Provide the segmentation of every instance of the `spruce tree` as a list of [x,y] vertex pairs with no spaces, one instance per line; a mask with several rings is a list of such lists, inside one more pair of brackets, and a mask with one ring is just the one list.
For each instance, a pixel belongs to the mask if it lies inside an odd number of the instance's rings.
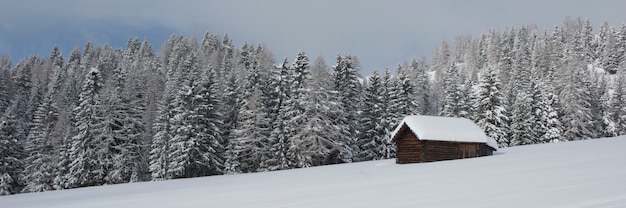
[[57,106],[52,100],[51,95],[47,95],[44,100],[39,106],[33,117],[32,129],[29,134],[27,144],[25,147],[28,156],[25,160],[24,180],[25,182],[24,192],[38,192],[52,190],[54,189],[54,179],[56,176],[56,159],[57,155],[55,149],[54,142],[55,136],[53,130],[57,122],[59,114]]
[[346,119],[337,125],[343,125],[337,128],[345,129],[350,133],[345,134],[346,137],[342,138],[338,138],[341,144],[345,145],[345,147],[338,157],[345,162],[352,162],[354,154],[358,152],[358,147],[355,143],[355,136],[358,132],[358,124],[361,99],[361,85],[358,78],[358,72],[353,58],[350,54],[340,55],[337,56],[336,64],[333,67],[333,71],[334,89],[339,93],[340,99],[340,103],[343,105],[344,113],[338,117]]
[[213,80],[213,72],[210,72],[208,76],[200,72],[198,68],[196,54],[192,53],[185,61],[184,66],[185,78],[175,100],[175,111],[177,114],[173,117],[172,122],[173,137],[169,145],[168,152],[168,169],[167,175],[172,178],[187,177],[194,177],[219,174],[222,173],[223,160],[222,156],[223,152],[221,133],[219,128],[221,116],[216,110],[217,103]]
[[537,139],[533,133],[534,130],[533,127],[535,120],[535,116],[532,111],[532,106],[533,99],[525,92],[521,91],[518,94],[514,104],[513,109],[510,127],[511,129],[511,134],[509,146],[515,146],[522,145],[533,144],[537,143]]
[[385,111],[383,102],[387,102],[383,98],[383,88],[381,78],[377,71],[374,71],[369,77],[364,93],[363,111],[360,117],[360,135],[357,141],[360,151],[354,161],[367,161],[381,158],[378,149],[384,145],[383,140],[386,134],[386,126],[381,122]]
[[71,148],[69,151],[69,159],[71,160],[67,181],[69,187],[79,187],[99,185],[103,183],[106,174],[105,170],[107,163],[104,158],[109,156],[108,148],[103,147],[104,142],[100,136],[102,132],[98,132],[100,126],[104,122],[102,116],[99,111],[103,107],[101,103],[100,94],[103,87],[103,81],[99,70],[93,67],[86,76],[82,87],[78,105],[74,110],[74,127],[77,134],[71,138]]
[[477,113],[475,120],[478,125],[486,132],[487,136],[494,138],[500,147],[504,147],[509,144],[509,140],[507,136],[508,125],[509,119],[505,107],[504,97],[501,92],[501,86],[498,78],[498,74],[496,70],[488,67],[482,74],[478,87],[478,94],[474,103],[474,108]]
[[6,114],[0,118],[0,164],[3,164],[0,167],[0,196],[19,193],[22,189],[23,180],[22,169],[24,164],[22,160],[23,156],[23,148],[18,139],[19,137],[16,125],[16,120],[14,114]]
[[311,166],[311,160],[310,156],[306,151],[306,147],[302,145],[306,142],[305,139],[299,136],[299,131],[302,131],[303,127],[308,121],[309,117],[305,115],[306,111],[305,106],[305,98],[307,90],[306,88],[310,79],[309,59],[304,52],[300,51],[297,55],[291,68],[292,74],[292,78],[288,79],[290,81],[288,89],[289,93],[288,94],[289,98],[285,102],[284,116],[283,120],[287,122],[285,127],[286,137],[289,146],[287,156],[291,166],[298,168]]
[[563,126],[563,137],[568,140],[579,140],[592,138],[593,133],[592,128],[593,126],[591,122],[592,117],[589,100],[587,99],[589,96],[589,89],[580,82],[580,80],[587,79],[583,75],[580,68],[577,68],[564,78],[563,83],[564,83],[559,95],[561,106],[561,119]]
[[345,121],[339,117],[343,112],[343,105],[339,102],[340,98],[338,92],[331,89],[332,83],[331,76],[323,59],[319,56],[314,63],[311,72],[311,81],[305,92],[303,103],[305,110],[303,116],[308,118],[300,130],[298,131],[297,136],[302,141],[301,145],[305,148],[306,155],[310,158],[312,166],[316,166],[343,162],[339,156],[342,152],[346,151],[347,146],[338,138],[346,138],[348,132],[346,128],[342,128]]

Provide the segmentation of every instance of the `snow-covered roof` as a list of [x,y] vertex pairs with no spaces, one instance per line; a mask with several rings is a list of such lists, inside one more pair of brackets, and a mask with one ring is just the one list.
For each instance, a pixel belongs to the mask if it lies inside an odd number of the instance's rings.
[[447,141],[480,143],[485,143],[489,146],[497,150],[498,146],[495,140],[487,136],[486,135],[483,130],[472,121],[465,118],[444,117],[428,116],[417,115],[415,116],[406,116],[393,132],[391,138],[395,139],[396,136],[405,124],[420,140]]

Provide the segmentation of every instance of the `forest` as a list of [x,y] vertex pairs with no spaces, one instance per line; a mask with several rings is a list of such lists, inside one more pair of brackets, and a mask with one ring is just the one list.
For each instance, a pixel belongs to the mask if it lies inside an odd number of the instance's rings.
[[619,28],[604,22],[595,33],[591,20],[569,19],[549,30],[524,25],[499,31],[492,29],[477,37],[461,36],[449,42],[444,40],[430,57],[408,60],[394,68],[363,74],[358,58],[347,53],[339,53],[330,65],[321,56],[311,60],[304,51],[297,52],[294,59],[285,58],[277,62],[266,45],[246,43],[237,48],[229,37],[207,32],[201,39],[172,35],[156,52],[150,42],[131,37],[125,49],[89,43],[65,56],[55,46],[48,57],[31,56],[14,63],[9,56],[0,56],[0,186],[0,195],[44,191],[133,182],[269,171],[394,158],[396,149],[388,137],[405,115],[433,115],[470,118],[502,147],[608,137],[626,134],[626,100],[624,79],[626,66],[626,23]]

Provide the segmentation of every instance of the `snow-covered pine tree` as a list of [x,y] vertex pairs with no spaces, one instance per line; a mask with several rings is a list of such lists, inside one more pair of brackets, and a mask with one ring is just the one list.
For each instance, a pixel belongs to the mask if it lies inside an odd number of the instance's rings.
[[240,110],[237,124],[237,128],[233,130],[231,139],[232,145],[232,153],[231,157],[234,157],[237,162],[231,161],[231,166],[239,163],[239,169],[228,168],[232,173],[243,172],[255,172],[261,170],[265,170],[261,163],[267,160],[266,156],[269,150],[268,143],[268,127],[271,122],[267,116],[265,107],[260,101],[262,95],[259,84],[255,84],[252,88],[249,96],[244,99],[244,104]]
[[589,95],[589,89],[580,82],[580,80],[586,79],[583,74],[582,70],[580,68],[576,68],[564,77],[562,88],[559,93],[559,97],[561,104],[560,114],[562,115],[561,120],[563,124],[563,137],[568,140],[579,140],[592,138],[592,126],[590,122],[592,118],[590,104],[587,98]]
[[624,72],[618,72],[616,79],[613,96],[612,95],[611,105],[612,109],[610,110],[613,112],[613,116],[612,120],[615,122],[617,134],[622,135],[626,134],[626,97],[625,92],[626,88],[626,77]]
[[[54,188],[58,190],[69,188],[68,179],[71,160],[70,157],[70,153],[72,142],[72,138],[75,134],[74,125],[75,125],[73,111],[77,104],[80,92],[80,85],[82,78],[80,69],[81,53],[78,47],[75,47],[72,51],[68,59],[68,61],[61,70],[56,71],[52,83],[52,89],[53,101],[57,103],[59,116],[58,117],[57,125],[54,126],[54,134],[59,136],[59,142],[56,168],[57,166],[54,182]],[[56,94],[54,88],[59,83],[59,90]],[[61,82],[65,78],[65,81]]]
[[536,130],[532,127],[535,125],[535,116],[532,112],[532,97],[525,92],[521,90],[517,95],[517,97],[513,105],[511,122],[510,126],[511,130],[510,131],[511,135],[510,139],[509,146],[515,146],[522,145],[533,144],[537,143],[538,138],[534,137],[533,131]]
[[600,127],[599,137],[611,137],[618,136],[618,128],[617,123],[614,119],[615,115],[614,108],[610,105],[612,104],[611,97],[611,93],[609,93],[608,87],[604,77],[602,78],[602,83],[600,84],[601,88],[600,89],[601,94],[598,102],[599,106],[599,113],[598,115],[601,121],[599,121]]
[[227,170],[228,173],[249,172],[263,171],[267,169],[262,162],[266,161],[269,154],[270,147],[269,142],[270,127],[272,122],[267,114],[268,110],[264,102],[268,100],[263,92],[264,83],[261,78],[261,72],[260,72],[253,47],[249,45],[244,45],[241,52],[239,61],[241,66],[246,73],[246,79],[244,87],[241,106],[239,110],[236,126],[232,129],[229,148],[231,152],[228,159]]
[[529,135],[534,141],[536,143],[548,143],[554,140],[560,139],[561,127],[557,111],[553,107],[549,97],[552,97],[546,92],[545,85],[537,77],[537,75],[531,77],[530,90],[530,98],[532,101],[531,108],[531,112],[535,119],[532,130]]
[[0,84],[0,115],[2,115],[9,106],[11,101],[10,86],[12,85],[11,78],[10,74],[12,66],[11,67],[12,62],[10,58],[7,56],[0,56],[0,83],[4,84]]
[[29,134],[27,144],[25,150],[28,156],[25,160],[24,178],[25,186],[23,192],[38,192],[52,190],[54,189],[54,179],[56,176],[56,160],[57,154],[55,150],[55,138],[59,135],[53,135],[53,131],[58,119],[58,109],[55,103],[53,102],[50,93],[44,99],[35,112],[33,118],[32,128]]
[[360,151],[355,157],[355,161],[368,161],[380,158],[377,149],[383,145],[383,140],[387,132],[385,131],[387,126],[381,123],[385,111],[383,102],[388,102],[382,99],[384,91],[381,78],[377,71],[375,71],[368,77],[368,81],[364,91],[364,96],[362,112],[360,123],[360,133],[357,141]]
[[175,113],[171,119],[170,127],[172,136],[167,149],[167,169],[166,174],[168,178],[193,177],[211,175],[221,173],[223,160],[222,157],[223,151],[221,133],[218,128],[222,124],[218,122],[221,116],[216,114],[216,95],[213,88],[213,82],[204,73],[203,75],[198,67],[197,55],[192,53],[187,55],[181,66],[177,75],[183,78],[176,78],[182,81],[173,100],[173,110]]
[[79,99],[79,104],[74,110],[74,123],[76,134],[71,140],[71,148],[69,151],[69,158],[71,161],[67,178],[68,187],[79,187],[99,185],[104,182],[105,170],[106,161],[101,161],[102,158],[109,155],[103,155],[109,150],[103,146],[103,142],[100,137],[97,126],[103,124],[103,120],[102,115],[99,115],[99,111],[102,107],[100,96],[101,91],[103,87],[103,81],[99,70],[93,67],[85,78]]
[[[394,101],[388,100],[388,101],[391,108],[396,109],[396,113],[397,117],[392,120],[392,126],[395,126],[402,119],[406,116],[411,115],[420,114],[420,107],[418,102],[419,98],[415,92],[416,88],[414,82],[409,75],[409,71],[399,66],[395,73],[395,82],[391,83],[383,84],[384,94],[391,94],[387,96],[394,98]],[[423,97],[421,102],[427,102]],[[420,80],[421,83],[425,80]],[[384,77],[383,80],[384,83]]]
[[198,53],[200,63],[199,64],[200,67],[203,68],[209,67],[210,65],[217,64],[221,47],[221,43],[219,37],[215,34],[208,32],[206,32],[201,42],[199,49],[199,55]]
[[[16,112],[12,109],[8,109],[6,113],[0,119],[0,164],[3,164],[0,167],[0,196],[19,193],[22,189],[23,179],[22,171],[23,165],[23,148],[18,138],[19,138],[17,129],[15,123],[16,121],[15,116],[10,112]],[[15,109],[15,106],[10,107]]]
[[288,98],[289,90],[291,84],[292,74],[286,58],[285,58],[280,66],[277,66],[271,75],[269,84],[272,89],[274,89],[272,99],[273,103],[270,111],[274,115],[270,115],[270,119],[273,121],[272,126],[272,131],[270,134],[269,140],[271,145],[270,150],[270,156],[266,162],[268,170],[282,170],[291,168],[287,153],[288,154],[289,147],[287,136],[289,133],[287,130],[287,121],[285,119],[289,120],[288,116],[285,112]]
[[155,133],[152,139],[149,161],[149,170],[151,174],[152,180],[163,180],[167,178],[168,166],[168,154],[171,140],[173,136],[172,125],[171,121],[174,116],[174,95],[172,94],[174,90],[172,84],[169,84],[159,105],[159,112],[153,127]]
[[514,55],[511,59],[511,75],[513,76],[508,84],[509,84],[509,99],[510,105],[515,105],[515,99],[519,97],[517,92],[529,89],[531,70],[531,44],[528,39],[529,39],[529,34],[527,26],[522,26],[515,34],[513,46],[513,51]]
[[443,74],[443,81],[442,85],[443,89],[442,94],[443,92],[442,108],[441,106],[440,116],[451,117],[459,117],[461,112],[460,111],[460,107],[458,106],[461,100],[459,96],[461,89],[459,86],[459,79],[457,70],[455,66],[450,66],[446,68]]
[[142,99],[142,92],[133,85],[142,83],[136,78],[133,83],[128,80],[128,73],[125,68],[117,67],[113,73],[113,86],[109,86],[109,104],[108,106],[110,119],[106,119],[112,122],[107,124],[111,130],[113,140],[110,147],[113,154],[111,159],[113,164],[111,169],[107,172],[107,183],[119,183],[140,181],[144,172],[143,163],[144,154],[143,147],[143,141],[144,125],[142,120],[142,116],[145,110],[145,103]]
[[290,83],[287,90],[289,90],[288,97],[285,101],[284,116],[283,120],[287,122],[285,126],[286,138],[288,142],[289,149],[288,147],[287,157],[292,167],[300,168],[303,167],[311,167],[311,156],[306,151],[306,147],[302,145],[305,143],[304,139],[307,139],[299,136],[299,131],[302,131],[309,118],[305,113],[306,94],[307,90],[306,88],[310,79],[310,67],[308,58],[304,52],[300,51],[297,55],[291,68],[292,74],[292,78],[289,79]]
[[[387,68],[381,79],[382,91],[381,90],[383,115],[380,118],[380,123],[384,130],[382,141],[382,145],[376,148],[376,152],[380,157],[376,159],[386,159],[395,157],[395,144],[391,142],[390,134],[404,117],[406,115],[410,115],[407,113],[414,113],[408,111],[409,106],[417,107],[417,104],[414,98],[403,96],[410,94],[412,86],[410,83],[403,83],[410,80],[401,77],[397,77],[397,79],[392,78],[391,73]],[[398,74],[404,74],[407,72],[399,69]],[[397,75],[401,76],[405,75]]]
[[340,118],[345,118],[345,123],[341,123],[336,125],[345,125],[342,127],[338,127],[347,129],[349,133],[345,135],[346,137],[338,139],[340,143],[346,146],[340,154],[339,157],[344,162],[352,162],[354,154],[358,152],[358,147],[355,143],[355,135],[358,135],[359,119],[361,98],[361,89],[362,87],[359,81],[357,69],[353,58],[350,54],[339,55],[337,57],[336,64],[332,67],[333,69],[334,90],[338,92],[340,97],[340,102],[343,106],[344,111],[343,115],[339,115]]
[[417,105],[417,110],[413,113],[420,114],[428,114],[431,109],[431,105],[430,96],[431,92],[430,87],[430,77],[427,71],[426,60],[424,59],[420,60],[419,62],[414,59],[412,59],[409,66],[409,70],[413,72],[414,76],[413,80],[415,84],[414,85],[414,90],[416,98],[417,99],[413,99]]
[[32,69],[42,63],[41,59],[35,56],[33,57],[23,59],[12,71],[13,87],[15,91],[15,97],[9,108],[5,114],[12,114],[14,117],[14,126],[17,133],[17,141],[21,143],[25,141],[28,135],[32,118],[33,110],[31,106],[33,88],[32,75]]
[[474,103],[474,108],[477,113],[475,116],[476,123],[486,132],[487,136],[494,138],[500,147],[506,147],[510,140],[507,137],[508,123],[509,119],[505,108],[504,97],[501,92],[501,87],[498,75],[497,70],[489,67],[482,73],[478,88],[478,95],[476,95]]
[[601,26],[598,36],[600,40],[598,50],[600,62],[601,67],[610,73],[615,74],[620,63],[620,58],[624,55],[620,54],[620,50],[623,53],[624,49],[623,48],[625,43],[621,43],[620,38],[618,33],[613,26],[609,26],[606,22]]
[[343,112],[343,105],[339,102],[340,98],[338,92],[331,89],[333,81],[323,58],[318,57],[314,62],[311,72],[311,80],[305,93],[303,105],[305,109],[304,116],[308,118],[296,136],[302,139],[301,145],[305,148],[305,153],[310,157],[312,166],[316,166],[328,164],[335,164],[343,161],[339,156],[349,148],[343,141],[338,139],[347,137],[349,133],[345,125],[345,121],[340,117]]
[[228,174],[237,173],[241,171],[239,167],[240,166],[236,154],[233,150],[237,145],[234,139],[233,131],[237,128],[237,121],[239,118],[239,113],[242,103],[240,96],[240,80],[235,72],[231,70],[225,75],[227,80],[226,85],[222,94],[222,99],[223,103],[220,109],[224,116],[223,126],[222,124],[223,137],[225,141],[224,145],[226,149],[224,157],[226,158],[224,166],[224,172]]

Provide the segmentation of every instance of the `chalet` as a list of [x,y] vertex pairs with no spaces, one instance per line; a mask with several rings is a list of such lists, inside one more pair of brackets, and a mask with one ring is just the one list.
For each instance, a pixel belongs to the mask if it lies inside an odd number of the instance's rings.
[[469,158],[492,155],[494,151],[498,150],[497,143],[491,138],[486,136],[482,129],[469,119],[448,117],[422,116],[406,116],[394,131],[391,136],[392,140],[397,145],[397,156],[396,163],[401,164],[427,162]]

